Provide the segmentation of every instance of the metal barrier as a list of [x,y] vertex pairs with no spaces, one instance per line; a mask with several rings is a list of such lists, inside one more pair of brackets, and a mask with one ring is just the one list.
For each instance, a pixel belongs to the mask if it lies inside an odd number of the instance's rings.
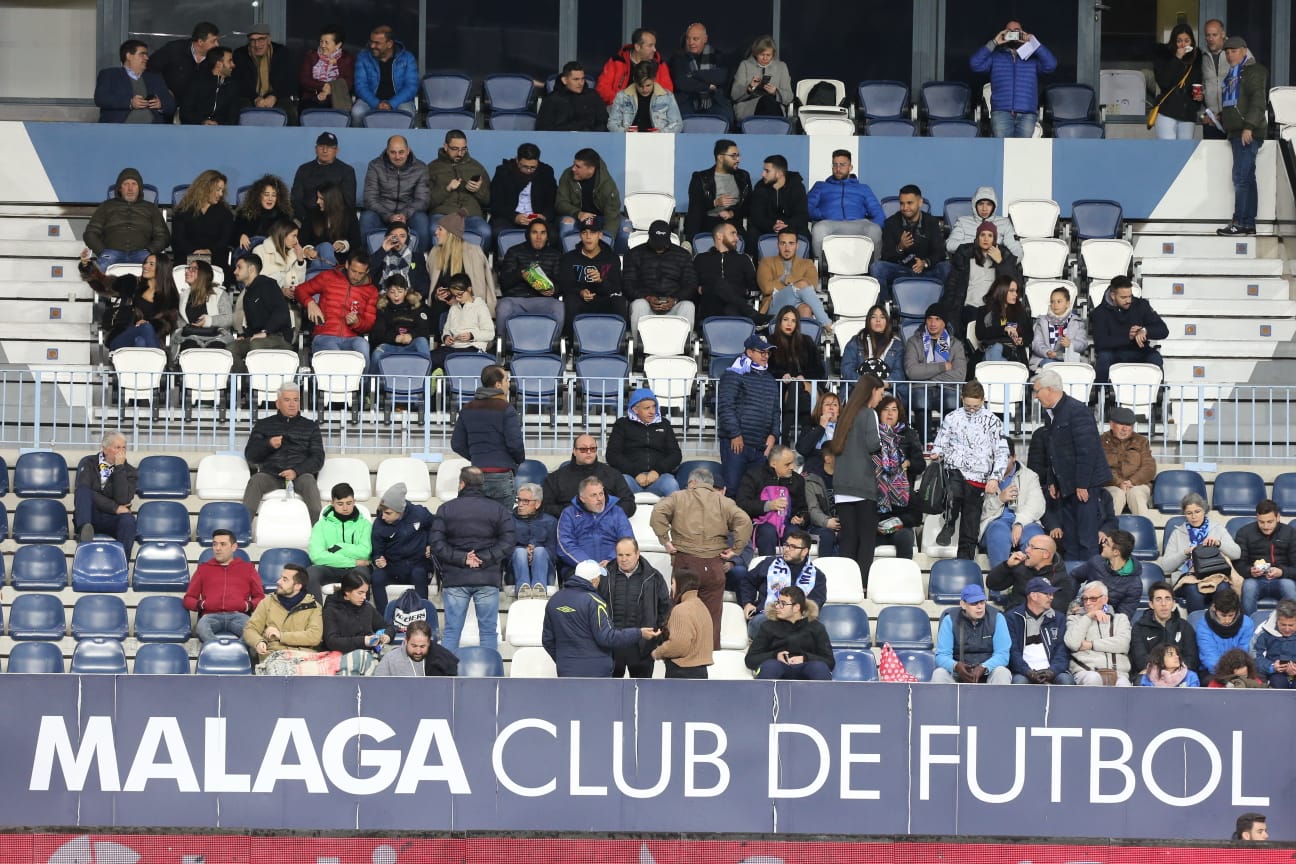
[[[458,409],[472,398],[478,379],[437,376],[405,379],[365,375],[325,375],[303,370],[291,375],[148,372],[127,373],[83,368],[50,367],[27,370],[0,370],[0,446],[31,448],[96,446],[105,430],[120,428],[138,449],[160,451],[241,451],[255,419],[274,410],[275,392],[283,378],[296,379],[303,391],[303,410],[320,421],[326,448],[332,453],[447,453]],[[1090,399],[1101,427],[1116,396],[1141,415],[1137,430],[1150,436],[1157,457],[1210,470],[1213,463],[1284,463],[1296,460],[1292,448],[1296,387],[1172,383],[1131,393],[1093,384]],[[529,453],[567,453],[573,436],[587,432],[602,437],[625,411],[631,388],[652,385],[687,454],[715,453],[717,378],[689,378],[582,378],[566,372],[553,378],[513,378],[513,402],[520,415]],[[927,441],[935,434],[940,415],[958,406],[960,385],[894,381],[888,385],[908,410],[914,426]],[[1008,433],[1025,440],[1041,422],[1041,411],[1027,383],[985,383],[989,405],[1003,415]],[[806,381],[784,381],[783,427],[796,430],[808,426],[812,400],[789,396]],[[836,392],[845,403],[851,384],[840,380],[810,382],[815,393]]]

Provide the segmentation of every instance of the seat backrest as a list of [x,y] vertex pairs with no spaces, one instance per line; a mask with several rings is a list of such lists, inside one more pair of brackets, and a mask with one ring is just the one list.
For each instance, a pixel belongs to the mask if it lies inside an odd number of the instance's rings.
[[380,497],[398,481],[406,485],[406,500],[421,504],[432,497],[432,486],[429,468],[425,461],[411,457],[388,457],[379,464],[373,490]]
[[709,355],[736,356],[745,352],[744,343],[753,333],[755,329],[753,322],[748,318],[737,316],[713,316],[703,320],[702,325],[703,343]]
[[1154,479],[1152,502],[1154,507],[1163,513],[1180,513],[1182,508],[1181,503],[1184,496],[1195,492],[1207,500],[1207,490],[1203,478],[1195,471],[1179,469],[1161,470]]
[[875,659],[871,651],[863,650],[834,650],[835,663],[832,675],[834,681],[846,681],[869,682],[878,680],[878,672]]
[[1026,287],[1026,297],[1028,305],[1034,315],[1039,315],[1048,312],[1052,292],[1059,288],[1065,288],[1069,294],[1071,299],[1069,308],[1073,308],[1078,295],[1077,288],[1073,282],[1063,279],[1047,279],[1040,278],[1030,280]]
[[311,533],[311,524],[310,515],[305,502],[295,496],[287,499],[280,496],[273,496],[262,501],[258,511],[254,540],[257,545],[268,546],[305,547],[309,545]]
[[682,462],[677,470],[675,475],[680,487],[684,489],[687,485],[689,474],[696,469],[705,468],[712,473],[713,480],[717,487],[724,482],[723,467],[719,462],[712,460],[696,459]]
[[846,643],[854,643],[854,647],[865,647],[871,638],[868,614],[862,607],[852,604],[827,603],[819,611],[819,621],[825,628],[833,645],[840,645]]
[[834,91],[833,100],[833,105],[841,105],[846,96],[846,86],[841,80],[810,77],[798,80],[794,88],[794,98],[801,106],[806,106],[811,91],[821,83],[826,83],[832,86]]
[[299,548],[276,547],[263,550],[257,564],[257,568],[264,588],[268,591],[273,591],[279,577],[282,573],[284,565],[294,563],[304,567],[311,566],[310,558],[307,552]]
[[137,537],[144,542],[165,542],[188,543],[191,537],[188,506],[177,501],[155,500],[142,503],[137,512]]
[[523,111],[532,110],[535,104],[536,90],[532,76],[513,73],[500,73],[484,76],[482,84],[483,94],[492,111]]
[[956,197],[946,199],[943,205],[942,217],[947,230],[952,229],[960,217],[966,216],[970,217],[975,214],[974,203],[971,198]]
[[800,115],[799,119],[804,133],[808,135],[856,135],[856,127],[854,121],[845,115],[829,116],[806,112]]
[[64,673],[64,664],[62,650],[58,643],[37,641],[18,643],[10,649],[7,672],[28,674],[39,673],[43,674]]
[[181,644],[156,642],[140,645],[136,652],[132,666],[132,674],[191,674],[191,665],[187,649]]
[[1010,407],[1022,404],[1025,398],[1026,389],[1025,384],[1029,377],[1029,370],[1025,364],[1009,361],[982,361],[976,365],[975,378],[985,387],[985,400],[988,407],[996,413],[1002,413],[1005,407]]
[[274,127],[285,127],[288,119],[286,112],[282,109],[270,107],[272,108],[246,108],[240,111],[238,125],[247,126]]
[[544,648],[536,647],[524,647],[514,652],[510,662],[509,677],[528,678],[557,678],[556,664]]
[[588,355],[576,357],[575,370],[581,384],[587,403],[614,404],[620,410],[621,402],[625,395],[625,379],[629,372],[629,365],[626,357],[609,355]]
[[979,127],[975,122],[968,120],[940,120],[931,122],[928,128],[929,137],[940,138],[975,138],[979,136],[980,131]]
[[46,498],[33,498],[20,501],[13,514],[12,533],[14,539],[20,543],[62,543],[68,539],[68,514],[62,501]]
[[77,545],[72,566],[72,588],[78,592],[125,592],[127,588],[127,559],[123,547],[116,541],[93,541]]
[[65,554],[59,546],[47,544],[18,545],[12,560],[12,587],[17,591],[60,591],[68,586],[68,567]]
[[770,135],[789,134],[791,130],[791,124],[786,118],[775,116],[750,116],[741,120],[740,126],[743,134],[764,135]]
[[640,338],[642,353],[646,355],[680,355],[685,353],[689,337],[693,329],[688,319],[673,315],[654,315],[640,318],[638,334]]
[[849,318],[866,319],[869,309],[877,304],[881,286],[874,277],[861,275],[851,276],[832,275],[828,281],[828,294],[832,301],[835,316],[839,318]]
[[191,491],[189,466],[185,460],[179,457],[170,455],[149,455],[140,461],[138,467],[138,494],[140,498],[179,499],[188,497]]
[[525,398],[551,395],[556,392],[564,367],[564,360],[556,354],[528,354],[515,356],[509,364],[512,380],[519,394]]
[[696,361],[690,357],[672,357],[655,356],[644,358],[644,373],[648,378],[647,385],[658,398],[659,406],[664,409],[684,407],[693,391],[697,370]]
[[1083,122],[1069,122],[1056,124],[1054,128],[1054,137],[1060,139],[1079,139],[1096,140],[1105,138],[1105,129],[1101,124],[1081,121]]
[[240,455],[223,453],[206,455],[199,464],[196,481],[196,493],[202,499],[240,500],[250,477],[250,470],[245,459]]
[[509,318],[505,326],[509,344],[514,352],[520,354],[540,354],[552,352],[558,336],[558,324],[552,317],[537,315],[518,315]]
[[858,564],[853,558],[823,556],[814,560],[816,568],[826,579],[826,603],[856,604],[863,601],[863,583]]
[[931,621],[925,609],[915,605],[895,605],[882,608],[877,617],[874,635],[876,644],[890,644],[895,650],[930,650],[934,647]]
[[[415,401],[421,401],[427,391],[430,362],[427,358],[411,354],[389,354],[380,359],[379,368],[381,385],[384,392]],[[454,359],[452,355],[447,361]]]
[[895,280],[892,285],[892,290],[902,317],[913,320],[922,320],[925,316],[926,310],[933,304],[939,301],[943,288],[942,283],[935,279],[919,277],[902,277]]
[[1060,212],[1060,208],[1056,201],[1049,199],[1022,199],[1011,202],[1008,206],[1007,213],[1013,225],[1014,232],[1020,238],[1050,238],[1055,236]]
[[931,678],[936,666],[934,653],[930,650],[897,650],[898,657],[908,673],[915,676],[920,683],[930,682]]
[[826,271],[833,275],[858,276],[867,274],[875,251],[872,239],[866,236],[850,235],[828,235],[823,241],[822,254]]
[[444,365],[444,373],[452,392],[472,394],[479,385],[481,372],[486,366],[494,364],[496,360],[493,356],[483,353],[451,353],[446,359]]
[[350,113],[339,109],[330,109],[312,108],[301,111],[299,117],[301,126],[305,127],[344,128],[350,125]]
[[128,616],[125,604],[121,597],[109,594],[87,594],[78,598],[73,610],[71,622],[71,634],[74,639],[98,638],[125,639],[128,633]]
[[368,365],[368,358],[360,352],[345,350],[327,350],[314,352],[311,359],[312,370],[318,396],[331,401],[344,401],[348,396],[360,392],[362,381],[362,376]]
[[1296,472],[1285,472],[1274,478],[1272,492],[1272,498],[1278,506],[1281,514],[1289,517],[1296,513]]
[[1158,391],[1163,379],[1163,371],[1158,365],[1149,363],[1117,363],[1109,367],[1109,376],[1112,387],[1112,395],[1118,405],[1132,408],[1138,413],[1146,413],[1147,409],[1157,400]]
[[1021,242],[1023,253],[1021,263],[1023,274],[1029,279],[1058,279],[1063,275],[1070,250],[1064,240],[1053,238],[1023,238]]
[[630,223],[638,230],[647,230],[653,221],[659,220],[671,222],[675,216],[676,202],[674,195],[664,192],[636,192],[625,195],[624,208]]
[[21,454],[15,464],[14,471],[14,492],[20,497],[62,498],[69,493],[69,477],[68,466],[63,456],[56,451],[29,451]]
[[683,133],[716,134],[725,134],[729,128],[727,119],[713,115],[699,115],[691,114],[683,116]]
[[425,124],[428,129],[459,129],[463,130],[476,129],[476,118],[473,112],[465,110],[441,111],[430,112],[426,115]]
[[458,486],[462,469],[470,465],[468,460],[460,458],[449,458],[443,460],[438,467],[435,476],[435,487],[436,497],[443,502],[455,499],[458,494]]
[[585,314],[576,316],[573,321],[573,337],[577,354],[620,354],[626,331],[626,320],[620,316],[604,314]]
[[203,505],[198,515],[196,535],[197,542],[202,546],[209,547],[212,542],[212,532],[217,528],[227,528],[235,534],[237,543],[242,547],[252,543],[251,518],[246,508],[241,502],[215,501]]
[[458,111],[465,109],[472,85],[472,78],[463,72],[446,71],[430,73],[424,76],[421,82],[421,90],[426,108],[431,112]]
[[515,647],[540,646],[545,614],[547,599],[520,599],[514,601],[509,607],[504,638]]
[[1133,557],[1144,562],[1157,558],[1159,554],[1155,526],[1148,517],[1134,514],[1124,513],[1117,517],[1120,530],[1130,533],[1134,539]]
[[338,483],[347,483],[353,488],[355,500],[364,502],[374,497],[368,463],[355,457],[326,456],[324,464],[317,477],[317,483],[323,503],[331,499],[331,488]]
[[919,113],[933,120],[945,120],[966,119],[970,112],[971,93],[967,84],[955,81],[932,81],[923,84],[920,91]]
[[384,111],[373,111],[365,115],[363,119],[363,128],[392,129],[408,129],[414,127],[414,115],[404,111],[393,109]]
[[917,137],[917,128],[912,121],[901,119],[892,120],[872,120],[868,122],[865,132],[869,137]]
[[1256,473],[1249,471],[1224,471],[1217,474],[1213,483],[1212,498],[1212,509],[1226,515],[1245,515],[1254,516],[1256,505],[1265,498],[1266,491],[1263,479]]
[[105,638],[92,638],[78,643],[74,651],[69,671],[76,674],[127,674],[127,664],[123,646],[116,640]]
[[970,584],[982,585],[982,576],[980,568],[976,562],[965,559],[950,558],[937,560],[932,563],[929,582],[929,594],[932,601],[940,605],[953,605],[959,603],[962,590]]
[[875,558],[870,571],[868,583],[870,599],[879,604],[921,604],[926,598],[918,565],[910,559],[892,558]]
[[1082,199],[1072,203],[1072,229],[1078,239],[1082,240],[1093,239],[1116,239],[1120,237],[1123,229],[1123,207],[1118,201],[1104,199]]
[[908,86],[902,82],[890,80],[859,81],[857,92],[860,112],[868,119],[896,119],[905,118],[909,115],[910,101]]
[[56,595],[39,593],[23,593],[16,596],[10,608],[9,633],[10,637],[16,640],[43,640],[60,639],[65,635],[67,626],[65,610],[61,598]]
[[503,661],[498,651],[484,646],[466,646],[458,649],[456,653],[459,659],[458,671],[458,677],[480,678],[489,677],[504,677]]
[[137,591],[183,591],[187,589],[190,575],[186,553],[183,545],[179,543],[143,543],[136,549],[132,583],[132,588]]
[[198,674],[252,675],[251,661],[247,649],[242,641],[229,637],[220,637],[203,645],[198,657],[196,670]]
[[1071,83],[1067,84],[1054,84],[1045,88],[1044,95],[1045,114],[1051,116],[1055,122],[1084,121],[1094,118],[1097,99],[1093,88],[1084,84]]
[[491,130],[517,131],[533,131],[536,127],[537,119],[536,115],[528,112],[508,112],[498,111],[489,117],[488,122]]
[[180,597],[173,595],[152,595],[141,598],[135,610],[134,635],[142,642],[160,642],[183,643],[189,639],[191,628],[191,618]]

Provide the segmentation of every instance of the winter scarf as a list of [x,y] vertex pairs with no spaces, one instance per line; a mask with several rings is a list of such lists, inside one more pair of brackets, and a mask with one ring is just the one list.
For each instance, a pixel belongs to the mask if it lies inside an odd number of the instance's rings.
[[318,54],[318,59],[312,70],[312,78],[317,81],[326,82],[331,82],[339,78],[339,68],[337,62],[343,53],[341,47],[331,54]]
[[1180,687],[1186,677],[1188,670],[1186,666],[1182,665],[1176,670],[1159,669],[1149,665],[1145,674],[1154,687]]
[[1242,62],[1230,68],[1221,84],[1222,92],[1222,99],[1221,104],[1223,108],[1236,107],[1239,99],[1240,79],[1243,66],[1254,60],[1248,49],[1248,51]]
[[881,449],[873,458],[875,463],[879,491],[878,508],[879,512],[888,513],[894,510],[904,509],[909,503],[910,491],[908,478],[903,466],[903,455],[899,432],[896,428],[878,424]]
[[758,365],[749,357],[745,354],[738,356],[729,368],[740,375],[744,375],[752,371],[767,371],[767,365]]
[[1219,637],[1223,640],[1228,640],[1236,637],[1240,629],[1244,617],[1243,613],[1239,612],[1235,615],[1233,622],[1229,625],[1224,625],[1217,620],[1214,615],[1213,609],[1206,612],[1205,619],[1209,628]]
[[934,341],[929,332],[923,329],[923,348],[926,362],[950,362],[951,338],[947,327]]

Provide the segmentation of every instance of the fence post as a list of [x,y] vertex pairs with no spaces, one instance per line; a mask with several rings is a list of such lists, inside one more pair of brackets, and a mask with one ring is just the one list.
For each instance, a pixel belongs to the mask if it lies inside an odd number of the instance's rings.
[[1196,461],[1186,463],[1184,468],[1201,473],[1212,473],[1216,471],[1216,464],[1206,461],[1205,450],[1205,432],[1204,427],[1206,420],[1206,412],[1204,388],[1200,383],[1195,385],[1197,397],[1196,401],[1197,419],[1197,457]]

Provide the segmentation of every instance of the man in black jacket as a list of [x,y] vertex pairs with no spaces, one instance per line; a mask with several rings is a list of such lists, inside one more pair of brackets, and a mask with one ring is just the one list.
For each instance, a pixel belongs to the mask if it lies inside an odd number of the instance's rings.
[[[220,41],[220,30],[214,23],[204,21],[196,24],[189,39],[179,39],[167,43],[150,56],[148,70],[161,74],[177,105],[183,100],[192,81],[199,76],[208,53],[218,46]],[[173,119],[173,113],[164,113],[163,120],[169,124]]]
[[[637,542],[632,536],[616,542],[616,564],[609,566],[607,575],[597,585],[598,591],[608,605],[613,627],[619,630],[630,628],[643,628],[658,630],[665,625],[672,606],[670,587],[666,578],[641,556]],[[652,643],[641,640],[637,643],[613,649],[613,678],[622,678],[628,670],[630,678],[651,678],[653,674]]]
[[[752,468],[743,475],[735,500],[739,507],[751,517],[755,525],[754,536],[757,554],[765,556],[778,554],[783,536],[795,527],[804,529],[809,520],[804,478],[795,471],[796,452],[788,446],[776,445],[769,449],[766,463]],[[783,525],[781,531],[770,521],[757,522],[767,514],[780,514]],[[766,498],[762,493],[769,487],[783,487],[787,492],[778,497]]]
[[338,139],[334,133],[326,131],[319,134],[315,146],[315,159],[302,164],[296,170],[291,187],[290,197],[295,217],[300,221],[304,221],[309,212],[316,208],[316,192],[327,183],[339,187],[348,210],[355,211],[357,183],[354,168],[338,158]]
[[575,438],[571,461],[548,474],[543,483],[543,510],[558,519],[578,494],[581,481],[590,476],[598,477],[608,495],[616,497],[621,508],[629,518],[634,515],[636,508],[634,494],[629,489],[622,474],[614,468],[598,459],[598,441],[591,435],[585,434]]
[[879,282],[881,288],[879,303],[892,298],[891,284],[900,276],[921,276],[938,280],[943,284],[949,274],[950,265],[947,259],[944,236],[939,219],[923,210],[923,197],[919,186],[908,184],[899,190],[899,210],[885,220],[882,229],[882,243],[870,272]]
[[1199,656],[1194,628],[1181,613],[1175,599],[1173,590],[1167,582],[1158,582],[1148,589],[1149,607],[1132,623],[1129,653],[1131,680],[1137,684],[1145,670],[1152,649],[1161,644],[1177,646],[1183,665],[1195,671],[1199,665]]
[[526,458],[524,441],[518,415],[509,400],[509,372],[499,365],[488,365],[480,374],[481,386],[475,391],[473,400],[463,406],[458,415],[452,437],[452,450],[484,473],[483,494],[511,510],[515,500],[514,478],[517,467]]
[[565,310],[557,289],[562,250],[550,244],[549,224],[542,218],[537,218],[528,225],[526,241],[512,246],[504,255],[500,265],[499,286],[501,295],[497,301],[496,316],[496,332],[508,335],[507,321],[517,315],[540,315],[552,319],[561,328],[565,321]]
[[807,192],[801,175],[797,172],[789,171],[786,157],[776,154],[765,158],[761,180],[752,191],[748,224],[748,246],[753,252],[757,251],[760,237],[767,234],[775,234],[785,228],[789,228],[808,240],[810,234]]
[[85,457],[78,463],[74,496],[74,525],[80,543],[90,542],[97,532],[110,533],[122,544],[128,561],[136,534],[136,520],[131,506],[137,490],[138,476],[136,468],[127,462],[127,440],[120,431],[111,431],[103,436],[99,453]]
[[671,241],[669,224],[663,220],[656,220],[650,225],[647,242],[633,249],[624,257],[623,290],[630,303],[631,330],[637,334],[639,320],[648,315],[673,315],[688,320],[691,330],[694,322],[698,280],[690,255]]
[[179,102],[181,123],[185,125],[213,125],[234,126],[239,124],[239,109],[237,88],[232,76],[236,67],[232,49],[218,46],[209,52],[206,60],[189,84],[184,97]]
[[1032,537],[1023,549],[1012,553],[1006,560],[990,570],[986,577],[986,587],[991,590],[1004,592],[1001,603],[1002,608],[1008,610],[1026,602],[1028,593],[1026,589],[1031,580],[1040,577],[1046,578],[1056,590],[1052,596],[1052,608],[1061,615],[1065,615],[1070,604],[1076,595],[1076,584],[1074,579],[1068,575],[1064,561],[1058,556],[1056,542],[1048,535]]
[[1060,375],[1045,368],[1034,377],[1032,387],[1035,398],[1043,408],[1047,433],[1045,438],[1046,472],[1039,474],[1047,496],[1054,504],[1063,534],[1063,547],[1065,560],[1088,560],[1099,553],[1098,536],[1101,523],[1099,496],[1103,488],[1111,479],[1111,471],[1103,451],[1095,419],[1087,406],[1065,393]]
[[[234,76],[241,108],[277,108],[286,112],[290,126],[297,122],[297,108],[294,98],[298,88],[296,62],[285,46],[271,41],[270,30],[266,24],[252,25],[248,33],[248,44],[234,51]],[[265,77],[261,75],[263,65],[266,69]]]
[[739,168],[740,152],[735,140],[718,139],[714,146],[715,166],[692,173],[688,190],[688,208],[684,224],[686,238],[690,240],[702,233],[710,233],[719,223],[728,222],[740,226],[746,218],[752,192],[752,182],[748,172]]
[[[555,205],[557,185],[552,166],[540,160],[541,151],[534,143],[524,142],[518,146],[516,158],[502,160],[490,182],[491,191],[490,208],[491,229],[496,239],[503,230],[529,227],[539,216],[552,225],[556,217]],[[591,98],[602,108],[601,98],[591,91]]]
[[754,265],[748,256],[737,251],[738,233],[735,225],[721,222],[713,230],[714,248],[693,258],[693,264],[698,279],[702,318],[717,316],[736,316],[747,317],[757,326],[767,324],[772,318],[757,311],[752,302],[759,292]]
[[240,299],[245,320],[245,329],[229,347],[234,360],[233,371],[237,373],[247,373],[246,356],[251,350],[262,349],[291,350],[292,325],[290,307],[279,286],[273,279],[261,275],[262,261],[256,253],[247,253],[237,260],[234,270],[235,279],[243,289]]
[[729,92],[730,62],[718,52],[710,42],[706,27],[700,23],[693,23],[687,29],[681,41],[681,49],[671,56],[668,64],[676,98],[681,114],[685,116],[692,114],[718,116],[733,126],[734,116]]
[[1296,599],[1296,528],[1281,522],[1278,506],[1273,500],[1266,499],[1258,502],[1256,509],[1256,521],[1243,526],[1236,534],[1235,539],[1241,551],[1239,559],[1233,562],[1236,572],[1242,575],[1241,607],[1244,615],[1250,616],[1256,612],[1259,598]]
[[1143,592],[1142,563],[1132,557],[1134,538],[1128,531],[1116,530],[1107,535],[1101,543],[1101,553],[1085,562],[1071,572],[1072,577],[1079,586],[1091,581],[1101,581],[1107,586],[1109,603],[1118,614],[1124,614],[1131,622],[1136,618]]
[[575,316],[583,314],[611,314],[626,318],[628,309],[622,291],[620,259],[602,239],[603,221],[600,216],[588,216],[582,222],[580,228],[580,245],[563,256],[560,262],[557,284],[565,306],[565,333],[570,336]]
[[1153,341],[1167,338],[1169,334],[1168,326],[1147,300],[1134,297],[1132,280],[1122,275],[1113,279],[1101,303],[1091,312],[1089,335],[1096,352],[1095,383],[1109,382],[1109,370],[1113,363],[1150,363],[1159,367],[1163,366],[1163,359]]
[[319,521],[321,502],[316,477],[325,460],[321,433],[315,421],[300,415],[300,387],[292,381],[280,385],[276,403],[277,413],[259,419],[253,427],[245,449],[245,457],[254,471],[245,490],[243,504],[254,518],[264,495],[292,484],[293,491],[301,496],[308,510],[312,524]]
[[602,99],[592,87],[588,87],[584,68],[578,61],[569,61],[564,66],[554,89],[544,97],[537,116],[536,131],[562,131],[607,132],[607,111]]

